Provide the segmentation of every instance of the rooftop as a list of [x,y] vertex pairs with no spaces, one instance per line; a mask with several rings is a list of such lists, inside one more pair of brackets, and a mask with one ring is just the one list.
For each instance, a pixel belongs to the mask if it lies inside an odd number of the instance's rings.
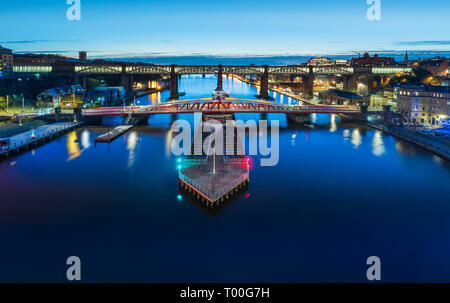
[[399,87],[399,89],[406,90],[423,91],[432,92],[449,93],[450,91],[450,87],[446,86],[441,86],[425,85],[421,85],[407,84]]
[[322,93],[329,94],[333,94],[343,98],[350,99],[363,99],[363,96],[357,94],[352,92],[339,90],[335,89],[329,89],[329,90],[321,92]]
[[12,50],[7,48],[5,48],[0,45],[0,53],[4,53],[3,54],[5,53],[12,54]]

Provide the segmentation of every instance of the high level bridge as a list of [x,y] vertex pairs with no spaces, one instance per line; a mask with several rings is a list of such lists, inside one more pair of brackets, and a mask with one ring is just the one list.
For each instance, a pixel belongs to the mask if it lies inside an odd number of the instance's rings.
[[364,83],[371,90],[374,79],[386,77],[397,74],[411,74],[413,68],[399,65],[391,66],[375,66],[371,67],[361,66],[333,65],[322,66],[300,65],[274,66],[264,65],[260,66],[252,65],[245,66],[223,65],[160,65],[135,63],[86,61],[54,65],[15,65],[13,69],[14,75],[51,73],[74,76],[86,89],[87,85],[87,77],[93,75],[117,75],[121,77],[121,82],[127,91],[131,90],[134,76],[144,75],[161,75],[170,77],[171,83],[170,100],[178,99],[178,79],[181,75],[196,74],[213,74],[218,75],[218,88],[222,88],[222,74],[257,75],[260,80],[260,98],[269,100],[269,75],[294,75],[302,77],[303,89],[307,95],[311,95],[313,90],[314,77],[321,75],[332,75],[341,77],[344,84],[344,90],[354,91],[359,83]]

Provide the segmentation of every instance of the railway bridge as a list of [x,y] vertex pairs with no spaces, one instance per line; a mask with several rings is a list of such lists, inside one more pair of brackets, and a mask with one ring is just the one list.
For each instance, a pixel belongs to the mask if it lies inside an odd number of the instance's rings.
[[137,63],[129,63],[109,61],[87,61],[60,65],[15,65],[13,70],[15,75],[53,73],[74,76],[83,87],[87,88],[87,77],[94,75],[118,75],[121,79],[121,83],[128,92],[132,90],[133,77],[138,76],[160,75],[170,77],[171,84],[170,99],[174,100],[178,99],[178,80],[181,75],[198,74],[213,74],[218,76],[217,87],[222,89],[222,75],[236,74],[243,75],[256,75],[260,81],[260,92],[258,96],[261,99],[270,99],[269,92],[269,75],[294,75],[302,77],[303,89],[307,96],[312,95],[314,78],[321,75],[331,75],[341,77],[344,84],[344,90],[352,91],[356,90],[358,84],[367,85],[369,92],[372,88],[373,81],[377,77],[387,77],[398,74],[411,74],[413,68],[399,65],[391,66],[375,66],[371,67],[361,66],[336,65],[316,66],[302,64],[298,65],[275,66],[267,65],[177,65],[160,65]]

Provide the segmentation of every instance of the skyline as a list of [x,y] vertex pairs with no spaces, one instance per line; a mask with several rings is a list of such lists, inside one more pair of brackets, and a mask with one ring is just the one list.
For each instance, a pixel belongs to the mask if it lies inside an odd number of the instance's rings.
[[[443,0],[435,1],[433,7],[418,1],[397,1],[393,4],[381,0],[381,21],[370,21],[365,17],[368,6],[364,0],[353,0],[344,2],[327,0],[320,3],[312,1],[278,1],[275,7],[271,1],[263,0],[256,5],[232,0],[222,3],[204,1],[186,2],[175,0],[161,2],[138,0],[123,2],[116,0],[81,1],[81,21],[67,21],[66,14],[69,5],[64,1],[15,1],[7,0],[0,11],[0,25],[4,28],[13,23],[13,29],[3,34],[0,44],[17,52],[38,52],[55,53],[72,56],[79,50],[87,50],[91,58],[114,58],[190,56],[244,57],[261,56],[292,56],[357,54],[365,51],[378,52],[415,52],[450,52],[450,40],[446,31],[447,26],[443,23],[450,8],[450,4]],[[22,16],[21,22],[17,22],[18,16]]]

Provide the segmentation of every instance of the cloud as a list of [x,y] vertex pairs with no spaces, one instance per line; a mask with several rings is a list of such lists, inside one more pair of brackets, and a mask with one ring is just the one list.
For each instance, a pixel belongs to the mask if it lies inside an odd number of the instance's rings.
[[399,41],[394,43],[395,45],[404,46],[426,46],[424,45],[431,46],[435,46],[450,45],[450,40],[423,40],[421,41]]
[[66,39],[64,40],[25,40],[7,41],[0,41],[1,44],[32,44],[43,43],[62,42],[79,42],[79,40],[72,40]]

